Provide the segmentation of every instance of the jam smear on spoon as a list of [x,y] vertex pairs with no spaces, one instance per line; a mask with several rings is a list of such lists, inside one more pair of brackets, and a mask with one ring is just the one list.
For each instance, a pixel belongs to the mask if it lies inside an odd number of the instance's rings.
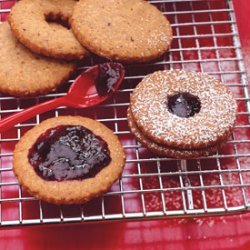
[[116,63],[104,63],[98,65],[98,75],[96,81],[96,89],[99,96],[105,96],[114,91],[114,87],[117,83],[120,77],[121,77],[121,73],[122,69],[120,65]]

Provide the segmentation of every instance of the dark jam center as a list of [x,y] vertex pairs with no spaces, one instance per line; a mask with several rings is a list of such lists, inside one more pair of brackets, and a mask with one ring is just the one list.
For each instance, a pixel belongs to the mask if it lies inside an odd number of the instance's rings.
[[99,171],[110,163],[111,159],[109,150],[106,142],[101,137],[97,136],[83,126],[59,126],[48,130],[40,136],[29,152],[29,161],[39,176],[46,180],[52,181],[75,180],[83,179],[95,176]]
[[182,93],[179,93],[168,97],[168,103],[167,101],[168,110],[172,113],[180,117],[188,118],[193,116],[200,111],[201,107],[201,105],[200,101],[198,97],[186,92]]
[[116,83],[117,83],[121,76],[121,69],[118,64],[114,63],[104,63],[99,65],[98,66],[98,77],[96,81],[96,86],[97,92],[99,96],[105,96],[112,92]]

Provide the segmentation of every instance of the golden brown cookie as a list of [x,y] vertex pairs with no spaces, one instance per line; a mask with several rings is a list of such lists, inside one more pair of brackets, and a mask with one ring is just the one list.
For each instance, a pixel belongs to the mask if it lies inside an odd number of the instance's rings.
[[171,148],[186,149],[206,149],[220,144],[225,141],[230,134],[236,118],[237,105],[229,89],[220,82],[212,77],[202,73],[188,72],[181,70],[173,70],[171,71],[158,71],[144,78],[137,86],[131,96],[131,111],[135,122],[141,133],[154,142]]
[[197,158],[203,156],[207,156],[216,153],[218,150],[222,145],[217,145],[204,149],[185,149],[171,148],[164,145],[161,145],[148,139],[139,129],[133,119],[133,117],[129,107],[128,112],[128,124],[132,133],[133,133],[136,139],[146,148],[147,148],[154,153],[158,154],[158,155],[181,159],[190,159]]
[[50,92],[55,90],[59,85],[67,80],[76,67],[75,63],[67,63],[35,55],[16,40],[11,31],[7,22],[0,24],[0,92],[6,93],[17,96],[27,96]]
[[78,204],[87,201],[108,191],[112,185],[121,175],[125,161],[125,154],[120,142],[113,132],[101,123],[91,119],[77,116],[63,116],[46,120],[26,133],[16,146],[14,153],[14,171],[20,183],[34,196],[45,201],[57,204]]
[[172,30],[168,21],[164,16],[157,8],[146,1],[140,0],[112,0],[106,1],[90,0],[79,1],[75,6],[71,21],[72,29],[76,36],[83,46],[98,55],[114,60],[129,62],[145,62],[159,57],[167,51],[172,41]]
[[12,31],[19,41],[35,53],[58,59],[73,60],[81,59],[87,55],[87,51],[80,44],[70,29],[61,25],[54,25],[53,21],[59,21],[67,25],[72,14],[73,8],[77,0],[23,0],[16,3],[11,10],[9,17],[9,21]]

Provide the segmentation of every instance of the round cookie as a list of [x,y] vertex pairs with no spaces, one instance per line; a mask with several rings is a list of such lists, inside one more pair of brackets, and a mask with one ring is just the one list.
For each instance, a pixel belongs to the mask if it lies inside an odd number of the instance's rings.
[[71,60],[77,60],[86,56],[87,52],[81,45],[75,37],[71,30],[59,24],[50,23],[50,21],[55,21],[59,20],[63,23],[68,23],[72,13],[76,0],[23,0],[16,3],[13,7],[8,18],[12,31],[19,41],[35,53],[58,59]]
[[8,23],[6,22],[0,24],[0,92],[7,93],[16,96],[27,96],[45,93],[55,90],[59,85],[67,80],[76,67],[75,63],[66,63],[35,55],[16,40],[11,31]]
[[[231,132],[236,118],[237,105],[231,94],[230,90],[217,80],[205,74],[193,72],[188,72],[181,70],[174,70],[170,71],[158,71],[144,78],[137,86],[131,96],[131,111],[137,126],[144,136],[157,143],[168,147],[182,149],[198,149],[212,147],[225,141]],[[189,99],[195,98],[199,105],[199,110],[190,117],[181,117],[170,111],[169,101],[181,94],[181,96],[174,101],[181,102],[182,97],[187,95]]]
[[199,149],[193,150],[191,149],[189,150],[166,147],[165,145],[161,145],[157,143],[152,141],[149,139],[144,135],[142,133],[136,125],[136,124],[133,119],[133,117],[129,107],[127,117],[128,115],[128,124],[132,133],[133,133],[136,138],[143,146],[147,148],[151,151],[156,154],[173,158],[182,159],[190,159],[197,158],[203,156],[207,156],[216,153],[221,146],[222,145],[215,145],[215,146],[204,149]]
[[107,1],[91,0],[80,1],[75,5],[71,21],[72,29],[78,39],[82,45],[94,53],[112,60],[128,62],[144,62],[152,60],[159,57],[167,51],[172,41],[172,30],[169,22],[157,8],[146,1],[140,0],[111,0]]
[[[109,190],[112,185],[121,175],[125,161],[125,154],[120,142],[113,132],[101,123],[91,119],[78,116],[60,116],[62,117],[53,118],[46,120],[26,133],[17,144],[14,153],[14,171],[21,185],[27,189],[31,194],[40,199],[56,204],[78,204],[84,202],[101,195]],[[39,140],[40,136],[44,136],[49,130],[58,128],[58,126],[82,126],[92,132],[96,136],[101,137],[107,144],[110,154],[111,161],[94,176],[82,179],[66,179],[61,181],[55,180],[47,180],[39,176],[31,164],[29,159],[30,151]],[[78,139],[74,137],[70,143],[71,147],[78,148]],[[80,150],[84,155],[88,155],[88,150],[91,145],[87,145],[84,150]],[[65,144],[61,155],[66,157],[67,153],[65,150]],[[82,141],[86,143],[88,137],[83,137]],[[96,139],[91,139],[91,143],[96,143]],[[58,162],[65,159],[62,158],[58,158]],[[56,145],[51,142],[48,148],[51,148],[51,144]],[[75,166],[75,171],[77,171],[78,166]],[[38,148],[42,147],[40,142]],[[63,167],[59,165],[56,169]],[[72,138],[70,134],[68,138]]]

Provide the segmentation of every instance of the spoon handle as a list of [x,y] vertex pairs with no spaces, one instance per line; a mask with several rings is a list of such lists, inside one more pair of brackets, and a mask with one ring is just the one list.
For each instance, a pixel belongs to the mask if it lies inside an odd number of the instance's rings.
[[34,106],[17,113],[9,116],[1,120],[0,121],[0,133],[12,127],[17,124],[29,119],[36,115],[46,112],[46,111],[54,109],[60,106],[65,106],[65,99],[64,97],[60,97],[60,98],[53,99],[48,101]]

